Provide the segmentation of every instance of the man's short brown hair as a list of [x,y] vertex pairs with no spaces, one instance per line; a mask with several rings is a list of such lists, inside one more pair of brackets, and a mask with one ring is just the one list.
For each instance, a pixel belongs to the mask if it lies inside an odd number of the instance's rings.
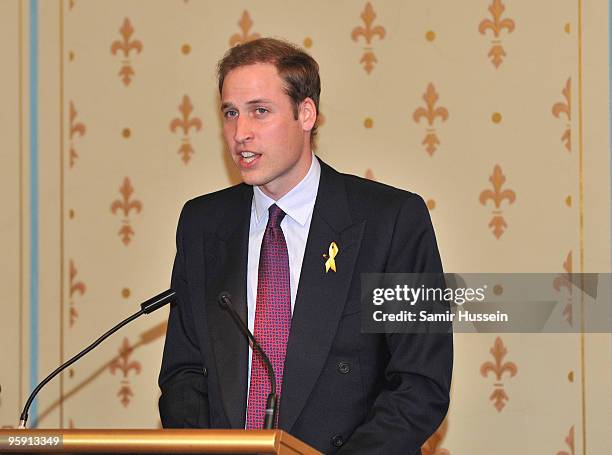
[[[319,68],[317,62],[307,53],[293,44],[275,38],[260,38],[236,46],[228,50],[218,64],[217,73],[218,77],[219,93],[221,93],[225,77],[231,70],[248,65],[262,63],[273,64],[284,83],[285,92],[292,99],[294,106],[294,118],[298,119],[298,106],[307,97],[311,98],[315,105],[318,119],[319,108],[320,86]],[[317,123],[310,132],[312,137],[316,136]]]

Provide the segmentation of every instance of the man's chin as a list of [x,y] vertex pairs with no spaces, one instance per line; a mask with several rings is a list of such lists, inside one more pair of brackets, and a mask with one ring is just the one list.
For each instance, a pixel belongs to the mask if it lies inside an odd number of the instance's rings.
[[241,171],[241,177],[244,183],[253,186],[262,186],[268,183],[270,181],[264,177],[253,172],[247,172]]

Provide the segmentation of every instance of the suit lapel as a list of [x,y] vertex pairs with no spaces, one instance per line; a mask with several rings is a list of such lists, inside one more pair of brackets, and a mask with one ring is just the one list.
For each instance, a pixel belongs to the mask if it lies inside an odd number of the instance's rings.
[[[343,311],[353,275],[353,271],[366,221],[353,222],[350,215],[344,182],[338,173],[321,162],[321,178],[303,261],[285,362],[279,427],[289,432],[304,406],[311,391],[324,365],[337,330],[338,323]],[[339,250],[335,258],[336,272],[325,270],[325,262],[331,242],[336,242]]]
[[216,237],[211,238],[206,244],[207,295],[206,295],[210,334],[215,358],[223,406],[232,428],[244,428],[246,403],[248,366],[248,342],[239,330],[228,312],[221,309],[217,302],[217,298],[220,292],[227,291],[231,294],[233,306],[246,324],[247,318],[246,275],[247,269],[249,230],[252,190],[245,185],[245,190],[237,202],[228,205],[227,213],[220,224]]

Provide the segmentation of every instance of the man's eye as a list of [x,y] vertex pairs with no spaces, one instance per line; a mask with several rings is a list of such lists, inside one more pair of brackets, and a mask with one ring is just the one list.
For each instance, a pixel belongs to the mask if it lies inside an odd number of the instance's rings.
[[268,109],[261,107],[260,107],[255,110],[258,115],[264,115],[269,112]]
[[233,110],[229,110],[224,112],[224,117],[227,118],[234,118],[238,115],[237,111]]

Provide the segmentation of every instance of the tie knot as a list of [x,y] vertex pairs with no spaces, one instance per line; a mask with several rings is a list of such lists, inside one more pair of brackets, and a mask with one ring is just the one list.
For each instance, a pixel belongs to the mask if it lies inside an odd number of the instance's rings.
[[275,204],[274,204],[269,207],[268,211],[269,211],[268,227],[273,227],[280,228],[280,225],[286,213]]

